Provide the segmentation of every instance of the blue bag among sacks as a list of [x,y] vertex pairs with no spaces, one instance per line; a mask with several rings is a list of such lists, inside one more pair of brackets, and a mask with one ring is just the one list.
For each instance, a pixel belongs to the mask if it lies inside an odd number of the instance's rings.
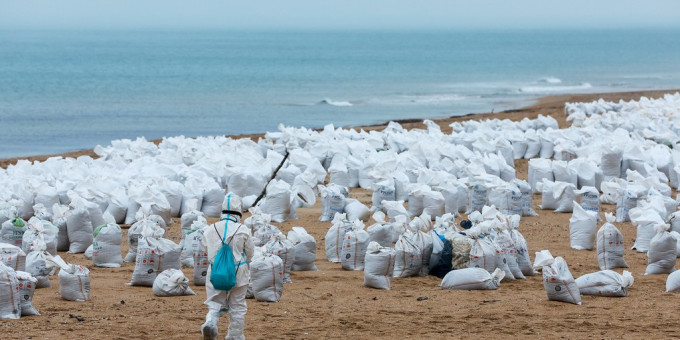
[[[233,253],[230,244],[236,234],[236,232],[226,244],[225,242],[229,221],[229,215],[222,220],[225,220],[224,234],[220,237],[222,240],[222,246],[216,255],[211,267],[210,281],[214,288],[218,290],[229,291],[236,285],[236,277],[239,267],[246,262],[235,263]],[[213,226],[218,236],[220,235],[214,224]],[[230,200],[231,196],[228,196],[228,200]],[[245,254],[243,254],[243,258],[245,259]]]

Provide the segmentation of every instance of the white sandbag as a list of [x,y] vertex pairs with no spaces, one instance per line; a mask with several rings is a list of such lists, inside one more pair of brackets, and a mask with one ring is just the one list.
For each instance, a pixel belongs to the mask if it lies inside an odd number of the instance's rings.
[[369,242],[377,242],[380,246],[385,247],[391,247],[393,238],[392,231],[392,226],[389,222],[385,221],[385,214],[380,211],[373,214],[373,219],[377,222],[366,229],[366,230],[369,235]]
[[[205,286],[206,282],[207,274],[209,269],[210,263],[208,260],[208,256],[207,251],[199,240],[198,243],[198,249],[194,250],[192,254],[193,264],[193,281],[194,285],[199,286]],[[189,238],[202,238],[204,230],[200,229],[193,232],[188,235]]]
[[463,190],[461,185],[456,185],[452,183],[447,183],[436,187],[440,191],[444,198],[444,207],[445,211],[457,214],[460,210],[462,205],[463,212],[467,210],[468,198],[468,194],[467,189]]
[[90,280],[89,269],[80,265],[68,264],[67,268],[62,267],[58,274],[60,287],[60,292],[63,299],[70,301],[76,301],[81,302],[90,300]]
[[357,219],[367,223],[370,217],[370,211],[368,207],[356,199],[349,198],[345,201],[346,203],[344,209],[348,220],[353,221]]
[[44,250],[44,244],[37,249],[30,252],[26,255],[26,262],[25,271],[29,273],[37,279],[36,288],[47,288],[51,287],[50,276],[54,275],[56,271],[56,267],[48,259],[51,255]]
[[[52,214],[46,207],[41,204],[37,204],[33,206],[34,214],[35,217],[41,220],[50,221],[54,218]],[[0,222],[1,223],[5,221]]]
[[428,191],[423,194],[423,213],[429,215],[433,219],[440,216],[444,215],[445,211],[445,201],[444,197],[440,192],[432,191]]
[[552,162],[548,159],[542,159],[530,159],[528,165],[528,182],[532,189],[534,194],[542,192],[537,188],[537,184],[541,182],[544,178],[549,181],[554,181],[554,176],[552,170]]
[[613,177],[617,178],[620,177],[621,172],[622,154],[622,150],[616,148],[612,148],[605,145],[605,147],[601,155],[601,160],[600,164],[605,181]]
[[601,203],[606,204],[616,204],[620,197],[621,193],[621,183],[619,183],[617,179],[610,181],[602,182],[600,186],[602,193],[600,197]]
[[324,239],[325,245],[325,252],[327,260],[330,262],[340,263],[341,261],[342,244],[344,240],[344,236],[347,231],[352,228],[352,223],[346,219],[346,214],[336,213],[333,219],[332,225],[329,229]]
[[37,279],[27,272],[20,271],[16,271],[16,277],[19,283],[19,289],[18,293],[20,300],[21,316],[41,315],[34,306],[32,301],[34,293],[36,287]]
[[579,288],[569,270],[567,264],[562,257],[553,258],[548,250],[544,250],[536,253],[534,268],[542,268],[544,288],[547,294],[548,300],[566,302],[581,305],[581,298]]
[[135,266],[130,284],[134,286],[147,286],[151,287],[157,275],[161,272],[169,268],[180,269],[180,262],[179,260],[181,248],[176,244],[169,240],[161,238],[162,233],[160,229],[143,229],[138,244]]
[[273,238],[282,233],[279,228],[275,226],[270,224],[266,224],[255,231],[252,235],[260,242],[255,242],[255,246],[263,246],[269,242]]
[[526,240],[525,239],[518,229],[520,222],[520,216],[516,215],[511,215],[508,220],[508,226],[510,234],[515,246],[516,252],[516,259],[519,267],[523,275],[528,276],[533,276],[538,274],[533,268],[530,258]]
[[487,272],[492,273],[496,268],[496,250],[492,242],[489,240],[480,236],[478,231],[469,230],[468,235],[472,238],[472,242],[469,256],[470,256],[469,268],[481,268],[486,270]]
[[189,281],[180,269],[166,269],[155,278],[152,288],[154,295],[161,297],[177,296],[196,295],[194,291],[189,286]]
[[488,204],[488,193],[489,189],[486,183],[480,182],[473,182],[468,185],[469,191],[469,200],[468,209],[466,213],[469,214],[475,211],[481,212],[482,208]]
[[94,230],[93,235],[94,237],[92,246],[93,248],[92,259],[95,266],[113,268],[122,266],[123,260],[121,253],[122,233],[120,226],[114,223],[110,223],[108,224],[100,225]]
[[666,283],[666,292],[676,292],[680,291],[680,271],[674,271],[674,272],[670,274],[667,278]]
[[580,205],[584,210],[589,211],[595,212],[598,221],[602,220],[600,219],[600,206],[599,191],[594,187],[584,186],[575,193],[580,196]]
[[281,258],[273,254],[266,253],[254,255],[250,264],[250,273],[253,293],[254,297],[257,301],[274,302],[278,302],[283,292],[283,262]]
[[645,275],[654,274],[668,274],[675,271],[675,264],[677,256],[677,240],[667,230],[671,227],[667,224],[658,224],[654,226],[656,234],[650,241],[649,250],[647,253],[648,259],[648,265],[645,272]]
[[420,230],[423,224],[429,222],[429,217],[424,218],[416,217],[409,225],[407,230],[399,237],[395,245],[396,257],[393,277],[424,276],[428,274],[428,268],[429,261],[432,251],[432,241],[431,236],[427,233]]
[[293,243],[295,250],[295,258],[292,266],[292,270],[297,271],[314,271],[318,270],[315,264],[316,254],[316,241],[313,236],[308,233],[303,227],[292,227],[292,230],[288,232],[288,240]]
[[644,195],[644,188],[639,186],[630,185],[626,188],[622,188],[616,204],[617,204],[616,211],[617,222],[626,222],[630,221],[629,213],[631,209],[635,208],[638,204],[638,200]]
[[539,139],[541,146],[540,152],[539,155],[540,158],[549,159],[553,157],[554,151],[554,144],[553,140],[548,138],[546,134],[541,133],[540,135],[539,133]]
[[526,139],[527,147],[524,157],[526,159],[531,159],[539,156],[541,149],[541,144],[538,135],[537,136],[534,132],[533,134],[527,134],[525,135]]
[[452,270],[445,276],[440,284],[441,289],[472,290],[494,290],[498,288],[500,282],[506,274],[502,269],[498,268],[491,273],[482,268],[464,268],[462,269]]
[[14,270],[6,266],[2,263],[0,263],[0,319],[19,319],[22,311],[21,306],[20,295],[18,294],[19,288],[19,281]]
[[343,238],[341,257],[342,268],[346,270],[364,270],[364,260],[366,251],[369,241],[369,234],[363,230],[364,226],[360,221],[355,220],[351,229],[346,232]]
[[162,235],[164,234],[164,230],[160,228],[158,224],[148,219],[144,219],[134,223],[128,230],[127,234],[128,238],[128,252],[123,260],[126,262],[135,262],[137,254],[138,242],[143,230],[148,229],[153,229]]
[[533,208],[533,192],[528,182],[523,180],[515,179],[511,183],[515,184],[521,193],[521,216],[536,216],[538,215]]
[[281,233],[271,238],[269,242],[264,245],[265,252],[278,256],[282,259],[283,263],[283,283],[292,283],[290,276],[290,272],[295,261],[295,247],[292,242],[286,239],[285,235]]
[[270,214],[273,222],[284,222],[290,214],[291,191],[290,186],[286,182],[277,180],[272,180],[267,186],[265,198],[261,201],[260,206],[263,213]]
[[84,257],[89,260],[92,260],[93,252],[94,252],[93,245],[90,245],[83,254],[84,254]]
[[52,207],[53,215],[53,224],[58,228],[57,247],[57,251],[68,251],[70,244],[68,237],[67,223],[68,217],[70,213],[68,206],[64,206],[56,204]]
[[204,190],[202,199],[201,208],[201,212],[203,212],[205,216],[210,217],[220,217],[222,204],[224,200],[226,194],[224,189],[217,186],[210,188]]
[[30,252],[35,242],[39,237],[40,241],[45,244],[45,250],[52,255],[56,255],[57,251],[57,245],[58,229],[48,221],[41,220],[35,217],[31,217],[26,225],[26,230],[22,238],[22,250],[26,253]]
[[34,200],[34,204],[41,204],[45,207],[51,207],[55,204],[59,204],[59,195],[56,188],[52,186],[46,184],[42,184],[38,189],[37,187],[36,194]]
[[555,212],[573,212],[573,203],[575,199],[575,193],[576,187],[572,184],[564,182],[550,182],[544,179],[541,183],[537,185],[541,190],[542,194],[542,203],[539,207],[543,209],[555,210]]
[[670,226],[670,231],[673,231],[680,232],[680,211],[677,211],[672,213],[669,219]]
[[[297,208],[311,208],[315,205],[316,201],[316,193],[313,188],[304,184],[297,184],[291,188],[291,195],[290,212],[289,219],[297,219]],[[368,209],[366,206],[366,212]]]
[[568,162],[564,161],[556,161],[558,160],[552,162],[552,169],[555,182],[563,182],[570,183],[577,187],[578,184],[578,175],[576,169],[570,167]]
[[404,206],[404,201],[386,201],[382,202],[383,210],[384,213],[387,214],[388,218],[393,221],[398,216],[403,216],[408,217],[408,212]]
[[382,247],[376,242],[370,242],[367,247],[367,251],[365,256],[364,277],[364,285],[373,288],[389,290],[391,287],[391,278],[393,275],[396,254],[395,250],[389,247]]
[[506,215],[521,214],[523,209],[522,193],[515,185],[508,183],[492,187],[489,191],[488,196],[488,203],[491,205],[496,207],[501,213]]
[[597,233],[597,256],[599,268],[602,270],[607,270],[617,268],[627,268],[628,266],[624,258],[625,249],[623,235],[616,227],[613,223],[615,222],[614,214],[608,213],[605,216],[607,222],[601,227]]
[[327,186],[319,185],[318,190],[320,194],[322,203],[322,212],[319,221],[331,221],[334,217],[336,213],[344,213],[345,201],[348,191],[347,187],[341,187],[334,184],[330,184]]
[[[205,215],[203,212],[196,210],[191,210],[181,215],[181,231],[183,236],[193,229],[191,227],[196,220],[202,218],[205,220]],[[206,223],[207,225],[207,220]]]
[[[634,244],[632,248],[639,252],[647,252],[649,249],[651,240],[655,235],[654,226],[664,222],[658,214],[653,210],[637,208],[630,209],[630,220],[637,228],[636,236]],[[617,217],[617,222],[620,220]]]
[[207,221],[202,217],[194,221],[194,222],[191,226],[191,230],[186,234],[184,236],[180,243],[181,251],[180,260],[182,267],[194,267],[194,257],[197,252],[200,253],[200,249],[202,248],[202,239],[204,228],[208,227]]
[[396,200],[396,192],[394,180],[390,178],[391,179],[386,179],[373,184],[372,187],[373,192],[372,197],[372,205],[371,210],[374,211],[382,209],[381,202],[384,200],[388,201],[392,201]]
[[9,244],[22,248],[22,243],[23,235],[27,228],[26,223],[23,219],[17,217],[3,222],[0,231],[0,242]]
[[25,271],[26,253],[19,247],[6,243],[0,243],[0,262],[16,271]]
[[76,206],[71,212],[67,219],[67,231],[70,244],[68,252],[73,253],[82,253],[93,243],[93,227],[88,210],[80,206]]
[[581,295],[590,295],[610,297],[623,297],[627,296],[627,289],[632,286],[634,280],[632,274],[624,270],[622,275],[610,270],[604,270],[602,271],[583,275],[575,280]]
[[513,158],[515,159],[519,159],[523,158],[526,152],[527,148],[527,142],[524,140],[514,140],[510,142],[512,142],[513,154]]
[[[124,223],[127,213],[127,208],[129,204],[129,199],[124,189],[118,188],[113,192],[109,194],[109,203],[104,213],[109,213],[114,219],[116,223]],[[181,198],[180,203],[181,205]]]
[[570,245],[572,249],[581,250],[592,250],[596,239],[597,223],[597,217],[595,213],[591,211],[587,211],[581,207],[578,203],[573,202],[574,206],[573,212],[569,221],[570,239]]
[[420,185],[413,188],[409,191],[408,198],[408,212],[409,216],[413,217],[414,216],[418,216],[422,214],[424,209],[423,198],[425,193],[432,190],[428,186],[424,185]]
[[504,228],[500,228],[494,236],[493,240],[500,250],[500,254],[505,258],[502,259],[510,272],[515,279],[526,279],[517,261],[517,254],[516,247],[512,238],[509,231],[505,230]]

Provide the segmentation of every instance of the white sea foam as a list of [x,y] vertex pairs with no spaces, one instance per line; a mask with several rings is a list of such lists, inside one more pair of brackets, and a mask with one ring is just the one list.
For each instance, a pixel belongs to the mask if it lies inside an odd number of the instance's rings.
[[330,99],[323,99],[317,104],[324,105],[328,105],[342,107],[349,107],[354,105],[351,102],[347,101],[334,101]]
[[558,78],[554,77],[546,77],[539,80],[540,83],[557,84],[563,83],[562,82],[562,80]]
[[544,93],[567,92],[572,91],[577,91],[584,90],[592,88],[592,84],[585,82],[578,85],[549,86],[535,86],[523,87],[518,90],[518,92],[523,93],[539,94]]

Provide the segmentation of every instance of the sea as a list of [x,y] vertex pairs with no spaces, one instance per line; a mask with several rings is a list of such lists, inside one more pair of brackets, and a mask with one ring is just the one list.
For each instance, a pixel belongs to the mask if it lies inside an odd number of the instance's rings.
[[680,88],[680,29],[599,30],[312,31],[165,30],[4,30],[0,30],[0,158],[60,153],[106,145],[116,139],[144,137],[150,139],[173,136],[233,135],[277,130],[278,124],[319,128],[331,123],[338,127],[382,123],[390,120],[436,118],[514,109],[529,105],[540,96],[568,93],[609,92]]

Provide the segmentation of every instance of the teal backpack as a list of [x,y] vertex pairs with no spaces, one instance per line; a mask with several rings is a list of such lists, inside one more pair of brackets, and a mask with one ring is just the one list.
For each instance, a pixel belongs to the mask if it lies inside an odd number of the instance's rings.
[[[222,239],[222,246],[218,252],[211,266],[211,270],[210,281],[214,288],[218,290],[229,291],[236,285],[236,276],[241,265],[245,264],[245,258],[243,258],[244,261],[240,263],[235,263],[233,253],[230,244],[238,229],[226,244],[225,240],[228,228],[229,216],[228,216],[222,220],[225,220],[224,234],[221,237],[214,224],[213,225],[217,234]],[[228,196],[228,200],[230,200],[230,196]]]

